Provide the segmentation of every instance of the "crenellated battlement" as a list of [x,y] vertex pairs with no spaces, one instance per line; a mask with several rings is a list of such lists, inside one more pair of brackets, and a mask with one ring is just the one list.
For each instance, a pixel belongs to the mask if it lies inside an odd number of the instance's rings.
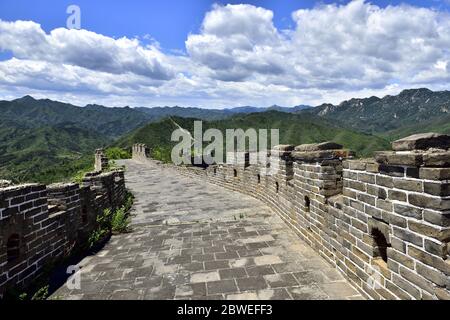
[[[86,242],[90,234],[97,225],[96,217],[107,208],[116,208],[122,204],[125,198],[125,187],[124,172],[120,170],[105,172],[100,170],[86,175],[81,186],[75,183],[59,183],[46,186],[42,184],[27,184],[0,188],[0,298],[8,287],[24,288],[40,275],[43,267],[47,264],[56,262],[68,256],[82,244]],[[96,151],[96,165],[101,164],[101,170],[107,167],[107,159],[102,152]]]
[[99,172],[106,170],[108,167],[108,159],[105,154],[103,149],[97,149],[95,153],[95,157],[94,170],[98,172]]
[[[256,165],[235,163],[210,166],[206,169],[182,166],[174,167],[183,174],[198,177],[221,186],[256,197],[269,205],[304,240],[347,277],[350,282],[367,297],[374,299],[450,299],[450,136],[435,134],[420,134],[393,142],[393,151],[377,152],[374,159],[355,160],[353,153],[332,142],[294,146],[285,145],[276,147],[270,151],[270,161]],[[133,158],[145,162],[146,156],[136,145],[133,149]]]
[[132,158],[136,160],[143,160],[150,156],[150,151],[148,147],[144,144],[134,144],[132,147]]

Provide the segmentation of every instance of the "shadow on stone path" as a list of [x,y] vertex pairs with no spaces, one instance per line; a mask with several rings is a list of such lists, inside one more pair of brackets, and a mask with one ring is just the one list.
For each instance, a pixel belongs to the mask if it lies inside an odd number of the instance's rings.
[[133,213],[133,233],[114,236],[108,244],[96,255],[85,258],[80,264],[81,289],[69,290],[65,284],[52,295],[52,299],[268,299],[362,299],[358,293],[338,272],[294,234],[275,213],[256,199],[203,182],[182,176],[169,168],[162,168],[150,163],[142,164],[130,160],[125,162],[127,186],[137,196]]

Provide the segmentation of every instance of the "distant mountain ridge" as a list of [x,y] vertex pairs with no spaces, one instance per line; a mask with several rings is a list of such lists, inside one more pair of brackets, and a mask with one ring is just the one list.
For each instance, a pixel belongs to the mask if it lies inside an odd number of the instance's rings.
[[[245,130],[249,128],[262,129],[280,129],[280,143],[297,145],[301,144],[328,141],[334,141],[342,144],[346,147],[356,151],[359,156],[370,156],[375,150],[384,150],[389,148],[389,143],[386,139],[340,127],[328,120],[313,115],[301,114],[292,114],[271,110],[272,111],[246,114],[238,114],[226,119],[203,122],[203,129],[213,128],[218,129],[223,133],[230,128],[240,128]],[[117,147],[130,148],[133,143],[145,143],[152,149],[155,156],[162,160],[169,160],[172,147],[177,143],[171,141],[171,132],[177,128],[174,121],[183,128],[192,133],[195,119],[174,117],[173,119],[164,119],[158,122],[152,122],[127,134],[113,144]]]
[[324,118],[336,120],[342,125],[364,132],[375,133],[384,132],[400,128],[404,126],[409,126],[426,121],[438,120],[443,117],[450,115],[450,91],[440,91],[434,92],[425,88],[418,89],[410,89],[402,91],[399,95],[393,96],[389,95],[382,98],[374,97],[359,99],[351,99],[343,102],[338,105],[328,104],[323,104],[317,107],[301,111],[299,113],[309,113]]
[[95,105],[89,105],[85,107],[79,107],[71,104],[45,99],[37,100],[30,96],[25,97],[10,101],[0,101],[0,121],[12,121],[23,124],[30,127],[53,126],[63,123],[75,123],[78,127],[90,130],[111,138],[115,138],[122,135],[127,132],[148,122],[151,119],[141,112],[128,108],[111,108]]
[[273,106],[266,108],[249,106],[221,109],[211,109],[191,107],[181,107],[177,106],[171,107],[138,107],[134,108],[128,107],[110,107],[94,104],[89,104],[83,107],[48,99],[35,99],[29,95],[10,101],[0,101],[0,120],[15,121],[26,123],[31,126],[55,125],[61,123],[73,122],[81,127],[95,131],[108,136],[111,138],[116,138],[133,129],[139,127],[148,122],[156,121],[169,116],[190,117],[205,120],[217,120],[226,118],[236,114],[246,114],[274,110],[291,113],[300,111],[311,107],[303,105],[292,107],[287,107]]
[[293,113],[313,107],[305,105],[301,105],[292,107],[283,107],[275,105],[270,107],[263,107],[245,106],[221,109],[212,109],[192,107],[181,107],[177,106],[171,107],[143,107],[133,108],[150,116],[154,120],[158,120],[168,116],[189,117],[205,120],[219,120],[228,118],[236,114],[242,114],[259,113],[274,110],[287,113]]

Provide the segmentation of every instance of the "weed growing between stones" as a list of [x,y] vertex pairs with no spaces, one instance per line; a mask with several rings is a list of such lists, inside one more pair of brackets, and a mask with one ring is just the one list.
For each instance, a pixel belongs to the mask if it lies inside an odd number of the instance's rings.
[[44,300],[48,297],[49,291],[49,285],[44,285],[46,286],[41,287],[33,296],[31,299],[32,300]]
[[100,243],[108,237],[110,236],[111,232],[111,219],[112,215],[110,209],[105,209],[102,214],[98,215],[96,219],[97,224],[98,226],[90,235],[88,239],[89,248],[91,249],[95,247],[96,245]]
[[13,300],[11,301],[18,300],[26,301],[29,300],[44,300],[48,298],[50,290],[50,279],[52,271],[56,269],[57,267],[65,264],[70,257],[68,257],[59,262],[54,261],[56,260],[49,261],[43,266],[41,275],[34,280],[28,285],[26,289],[11,287],[6,290],[3,297],[4,300]]
[[3,299],[8,301],[9,300],[18,300],[22,301],[33,300],[46,300],[49,295],[49,289],[50,285],[46,284],[36,290],[30,290],[31,294],[26,292],[21,292],[11,289],[10,289],[6,291]]
[[[246,217],[244,213],[240,213],[239,215],[239,219],[245,219]],[[237,221],[237,219],[236,215],[233,215],[234,220]]]
[[70,180],[75,183],[77,183],[81,185],[84,178],[86,174],[87,173],[93,170],[92,166],[91,166],[78,171],[74,176],[72,176]]
[[130,222],[130,218],[129,215],[134,201],[134,197],[131,192],[127,191],[124,204],[119,208],[114,211],[108,208],[104,210],[102,214],[97,217],[97,223],[98,227],[93,231],[89,237],[88,244],[89,242],[89,248],[92,248],[106,240],[111,234],[117,234],[124,233],[132,231],[129,226]]
[[123,233],[128,232],[129,228],[129,217],[126,211],[125,212],[125,207],[122,207],[117,210],[114,213],[112,217],[111,226],[113,234],[114,233]]

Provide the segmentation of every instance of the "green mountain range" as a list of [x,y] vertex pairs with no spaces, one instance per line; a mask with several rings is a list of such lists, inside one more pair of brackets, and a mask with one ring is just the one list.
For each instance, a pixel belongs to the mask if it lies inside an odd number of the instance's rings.
[[[386,139],[340,127],[325,119],[312,115],[291,114],[277,111],[267,111],[267,112],[238,115],[222,120],[203,122],[203,131],[212,128],[220,129],[225,138],[225,129],[240,128],[244,130],[249,128],[262,129],[279,129],[281,144],[291,144],[296,145],[315,142],[334,141],[357,152],[357,155],[363,157],[372,155],[374,151],[389,149],[389,143]],[[151,123],[128,134],[117,141],[114,145],[124,148],[130,148],[132,144],[138,142],[147,144],[161,160],[169,161],[170,157],[170,151],[177,142],[171,142],[171,133],[179,126],[193,134],[195,119],[174,117],[159,122]]]
[[170,142],[170,137],[177,124],[192,132],[194,119],[203,119],[204,129],[217,128],[223,131],[229,128],[280,129],[280,143],[298,144],[333,140],[355,151],[359,157],[371,156],[373,151],[389,149],[389,141],[418,132],[434,132],[450,133],[450,91],[433,92],[427,89],[411,89],[402,91],[399,95],[380,98],[352,99],[336,105],[326,104],[314,107],[300,105],[290,108],[275,106],[264,108],[248,106],[220,110],[214,109],[172,107],[140,108],[113,108],[97,105],[78,106],[46,99],[35,99],[29,96],[10,101],[0,101],[0,179],[8,179],[17,182],[51,182],[67,179],[80,170],[85,170],[93,165],[93,151],[98,147],[113,146],[128,148],[135,142],[145,142],[161,160],[169,160],[171,147],[176,143]]
[[222,120],[237,114],[242,114],[259,113],[274,110],[289,113],[293,113],[313,107],[310,106],[302,105],[291,107],[283,107],[275,105],[266,108],[260,107],[245,106],[222,109],[210,109],[190,107],[181,107],[177,106],[173,107],[156,107],[150,108],[140,107],[134,109],[144,113],[155,121],[171,116],[196,118],[202,120]]
[[86,129],[80,128],[71,123],[63,123],[52,126],[33,127],[24,125],[23,123],[0,121],[0,178],[20,182],[31,182],[35,181],[47,183],[65,179],[73,175],[79,170],[92,166],[93,162],[92,151],[99,147],[108,145],[112,140]]
[[[435,121],[439,122],[441,118],[450,115],[450,91],[433,92],[432,90],[421,88],[423,89],[412,89],[402,91],[399,95],[393,96],[388,95],[382,98],[374,97],[362,99],[353,99],[343,102],[338,105],[326,104],[299,112],[303,113],[307,113],[316,115],[322,118],[338,121],[342,125],[357,130],[370,133],[384,133],[387,131],[398,129],[402,127],[416,125],[425,122],[431,123]],[[441,125],[437,125],[438,129]]]
[[65,103],[44,99],[38,100],[26,95],[25,97],[11,101],[0,101],[0,121],[12,121],[28,127],[54,126],[63,123],[72,123],[78,127],[86,129],[98,133],[111,139],[116,138],[148,122],[152,119],[144,113],[128,107],[120,108],[112,108],[96,105],[88,105],[84,107],[80,107]]

